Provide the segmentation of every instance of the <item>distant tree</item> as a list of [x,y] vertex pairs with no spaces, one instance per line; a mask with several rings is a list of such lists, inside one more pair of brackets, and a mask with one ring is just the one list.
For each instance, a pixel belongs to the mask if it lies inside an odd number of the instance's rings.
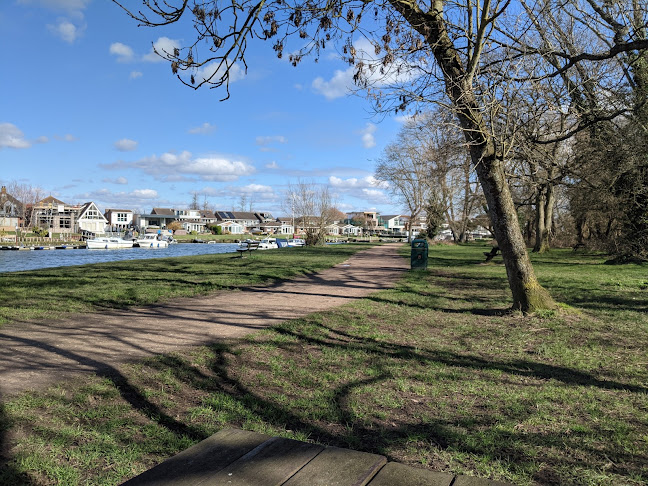
[[24,227],[29,227],[32,223],[33,212],[35,204],[39,201],[43,199],[44,192],[40,187],[27,184],[22,184],[14,181],[7,184],[7,192],[10,194],[22,203],[20,218],[22,219]]
[[330,211],[330,216],[333,221],[344,221],[346,218],[346,214],[335,207],[332,207]]
[[219,235],[223,234],[222,231],[223,231],[221,226],[219,225],[211,225],[210,224],[209,229],[214,235]]
[[300,181],[295,184],[289,184],[285,200],[290,202],[291,210],[294,212],[296,224],[304,228],[306,244],[316,246],[325,244],[327,231],[327,227],[334,223],[340,212],[335,207],[333,199],[328,186],[318,184],[314,182]]
[[192,198],[191,202],[189,206],[189,209],[194,210],[199,210],[200,208],[198,200],[198,193],[194,191],[193,193],[192,191]]
[[171,230],[172,231],[181,230],[182,228],[182,224],[178,221],[172,221],[166,225],[167,229]]
[[426,228],[419,236],[424,236],[431,240],[435,238],[441,230],[445,219],[445,214],[444,205],[439,196],[433,193],[432,193],[424,207],[426,218],[425,217],[426,224]]
[[238,210],[244,212],[252,212],[253,210],[253,203],[250,197],[246,194],[242,194],[240,197],[238,206]]

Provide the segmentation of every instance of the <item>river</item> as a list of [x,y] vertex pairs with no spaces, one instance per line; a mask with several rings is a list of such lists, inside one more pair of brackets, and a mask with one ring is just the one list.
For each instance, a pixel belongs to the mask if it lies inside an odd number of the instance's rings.
[[105,262],[187,256],[208,254],[231,253],[235,252],[238,245],[234,243],[200,244],[179,243],[171,245],[164,249],[148,249],[140,248],[109,250],[89,250],[85,249],[61,250],[0,251],[0,273],[13,272],[46,268],[90,264]]

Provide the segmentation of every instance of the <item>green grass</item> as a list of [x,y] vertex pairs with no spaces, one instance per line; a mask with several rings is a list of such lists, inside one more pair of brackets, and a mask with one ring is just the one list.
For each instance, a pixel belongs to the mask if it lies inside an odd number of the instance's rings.
[[198,295],[221,289],[232,289],[251,285],[268,284],[300,274],[312,273],[345,260],[354,253],[370,246],[363,243],[325,247],[286,248],[279,250],[258,251],[245,258],[238,258],[238,254],[222,254],[146,260],[116,262],[0,274],[0,325],[15,320],[27,320],[63,317],[71,312],[95,312],[104,309],[150,304],[178,297]]
[[397,287],[329,312],[313,314],[252,335],[243,340],[157,357],[121,368],[117,376],[87,378],[9,400],[0,411],[0,437],[4,432],[11,456],[0,476],[0,485],[19,479],[32,484],[117,484],[224,427],[230,426],[383,454],[390,459],[420,467],[503,480],[518,484],[639,485],[648,483],[648,322],[645,267],[631,265],[608,267],[601,256],[562,251],[532,256],[540,280],[563,305],[562,311],[531,316],[512,314],[502,261],[483,266],[482,246],[433,246],[430,251],[430,270],[408,272]]

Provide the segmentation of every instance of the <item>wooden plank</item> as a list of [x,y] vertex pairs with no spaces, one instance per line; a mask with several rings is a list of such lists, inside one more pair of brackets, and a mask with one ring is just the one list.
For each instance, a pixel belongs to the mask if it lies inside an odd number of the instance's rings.
[[123,485],[134,486],[159,485],[164,486],[193,486],[199,484],[207,478],[243,456],[271,438],[267,435],[235,429],[224,429],[210,437],[128,481]]
[[501,482],[487,479],[461,475],[456,478],[452,486],[511,486],[510,483]]
[[274,437],[259,446],[225,468],[209,477],[202,485],[255,486],[280,486],[323,450],[323,446],[278,437]]
[[387,459],[383,456],[333,447],[328,447],[316,457],[287,482],[283,486],[365,486],[371,479],[386,463]]
[[396,485],[419,486],[456,486],[453,482],[454,475],[446,473],[431,471],[412,467],[398,463],[391,462],[382,468],[369,484],[368,486],[392,486]]

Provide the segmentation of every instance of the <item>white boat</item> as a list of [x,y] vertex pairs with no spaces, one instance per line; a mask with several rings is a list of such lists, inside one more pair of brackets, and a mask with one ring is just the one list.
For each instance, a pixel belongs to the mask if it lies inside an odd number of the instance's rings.
[[149,234],[144,234],[137,238],[136,243],[142,248],[167,248],[169,244],[169,241],[161,236],[153,233],[147,233]]
[[118,237],[99,237],[85,241],[88,249],[113,249],[132,248],[134,243],[133,240],[126,240],[122,238]]
[[292,247],[298,247],[305,246],[305,240],[303,239],[297,238],[287,239],[287,246]]
[[258,249],[262,250],[269,249],[275,249],[279,248],[278,246],[275,238],[266,238],[261,240],[260,239]]

